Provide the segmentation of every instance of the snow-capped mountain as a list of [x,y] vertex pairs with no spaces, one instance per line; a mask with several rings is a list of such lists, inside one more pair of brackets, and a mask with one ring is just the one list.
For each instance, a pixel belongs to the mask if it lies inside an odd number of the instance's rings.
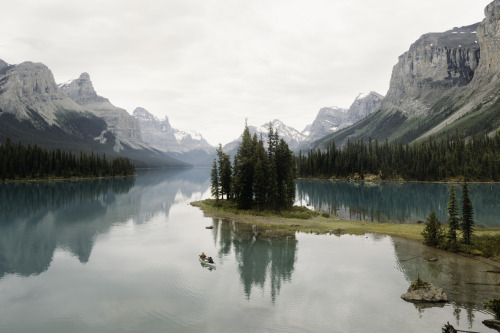
[[139,122],[140,126],[142,140],[150,146],[154,148],[167,153],[181,160],[192,164],[201,165],[208,165],[215,153],[216,148],[210,145],[203,137],[200,133],[189,131],[183,131],[172,127],[167,116],[162,121],[142,107],[137,107],[133,112],[133,117]]
[[[279,137],[284,139],[287,144],[288,144],[290,149],[295,152],[298,152],[302,143],[306,138],[306,136],[297,130],[285,124],[279,119],[275,119],[269,123],[265,123],[258,127],[250,125],[248,125],[249,130],[251,135],[257,134],[260,139],[261,136],[264,143],[267,148],[267,143],[269,131],[269,127],[270,123],[274,130],[278,132]],[[223,151],[232,156],[235,154],[242,140],[241,135],[239,138],[223,146]]]

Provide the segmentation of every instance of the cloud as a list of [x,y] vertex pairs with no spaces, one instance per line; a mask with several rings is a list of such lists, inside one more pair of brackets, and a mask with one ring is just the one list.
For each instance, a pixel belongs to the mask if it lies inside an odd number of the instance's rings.
[[385,95],[388,88],[391,71],[399,56],[422,34],[474,23],[482,20],[484,7],[491,1],[449,0],[393,0],[381,2],[366,0],[341,1],[319,0],[244,0],[123,1],[113,0],[79,2],[59,0],[4,0],[0,14],[0,30],[4,33],[0,42],[0,58],[13,64],[28,60],[44,63],[51,68],[57,81],[62,82],[78,77],[81,72],[88,72],[98,93],[131,112],[137,106],[143,106],[160,118],[167,115],[174,126],[200,131],[212,143],[227,142],[241,133],[245,118],[256,125],[278,118],[300,130],[314,119],[319,108],[332,105],[348,107],[359,93],[374,90]]

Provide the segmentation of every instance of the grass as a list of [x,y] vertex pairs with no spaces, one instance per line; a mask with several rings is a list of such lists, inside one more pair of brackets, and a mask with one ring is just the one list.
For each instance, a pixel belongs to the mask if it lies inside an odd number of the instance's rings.
[[[232,219],[239,222],[256,224],[262,229],[280,231],[287,235],[295,231],[320,234],[335,233],[343,233],[355,235],[363,235],[369,233],[393,236],[423,242],[422,232],[426,224],[413,223],[397,224],[347,220],[328,214],[321,214],[303,207],[294,206],[291,210],[277,213],[269,210],[259,211],[254,209],[246,210],[238,210],[234,201],[207,199],[202,201],[193,202],[191,205],[198,207],[204,212],[206,216]],[[479,256],[500,261],[500,228],[478,229],[474,230],[473,245],[460,244],[459,251],[468,255]]]
[[217,202],[213,199],[207,199],[191,203],[191,205],[198,207],[208,216],[223,218],[234,219],[240,222],[244,222],[277,227],[302,232],[323,234],[328,233],[333,233],[340,230],[345,233],[356,235],[361,235],[369,233],[381,234],[402,237],[415,240],[424,241],[421,235],[424,225],[415,223],[401,224],[383,223],[356,221],[341,219],[336,216],[319,213],[306,208],[294,206],[290,211],[276,213],[268,210],[264,211],[250,210],[238,210],[235,204],[222,199]]

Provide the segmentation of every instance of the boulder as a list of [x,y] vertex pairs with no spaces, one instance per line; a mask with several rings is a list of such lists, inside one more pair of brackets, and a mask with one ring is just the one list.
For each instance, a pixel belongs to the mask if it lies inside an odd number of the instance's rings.
[[407,292],[400,296],[406,301],[415,302],[447,302],[448,300],[446,294],[442,288],[438,288],[431,284],[432,283],[425,282],[419,279],[416,283],[412,283]]

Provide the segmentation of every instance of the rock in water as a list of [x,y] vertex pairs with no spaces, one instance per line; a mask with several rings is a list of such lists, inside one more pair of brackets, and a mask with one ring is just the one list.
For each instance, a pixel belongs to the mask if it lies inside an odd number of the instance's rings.
[[442,288],[438,288],[429,283],[424,284],[426,285],[420,287],[417,289],[413,288],[413,285],[409,288],[407,292],[402,295],[401,294],[401,298],[407,301],[414,302],[447,302],[448,300],[446,294]]

